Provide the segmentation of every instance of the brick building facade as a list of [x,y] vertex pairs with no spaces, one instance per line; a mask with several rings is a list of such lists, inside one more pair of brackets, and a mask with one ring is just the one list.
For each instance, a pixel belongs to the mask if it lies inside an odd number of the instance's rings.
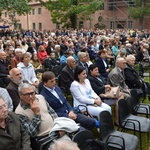
[[[127,9],[128,5],[132,5],[132,0],[105,0],[103,9],[100,10],[96,12],[90,16],[91,20],[83,21],[85,20],[78,20],[78,24],[77,28],[84,28],[88,29],[93,28],[99,28],[104,29],[102,28],[109,29],[126,28],[130,28],[139,29],[139,22],[138,20],[134,20],[130,18],[128,18],[128,11]],[[20,16],[16,15],[15,16],[16,20],[17,19],[21,21],[19,23],[22,29],[39,30],[45,30],[43,29],[51,30],[56,29],[59,27],[57,25],[52,23],[50,13],[48,10],[43,7],[41,7],[40,3],[33,0],[33,2],[28,4],[32,7],[30,8],[32,8],[29,14]],[[143,24],[144,29],[150,29],[150,20],[149,22],[150,16],[145,16],[144,19],[144,26]],[[9,19],[9,14],[8,16],[7,12],[4,12],[2,16],[2,18]],[[15,27],[13,25],[9,27],[12,29]],[[1,22],[0,25],[2,25]]]

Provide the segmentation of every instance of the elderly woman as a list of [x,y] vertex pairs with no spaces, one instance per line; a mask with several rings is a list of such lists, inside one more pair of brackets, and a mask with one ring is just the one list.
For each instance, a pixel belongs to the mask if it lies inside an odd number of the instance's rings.
[[74,107],[78,107],[79,105],[83,105],[87,107],[89,112],[94,116],[99,116],[99,113],[105,110],[109,111],[111,114],[111,107],[101,101],[100,97],[94,92],[92,88],[88,79],[86,79],[87,75],[86,73],[86,69],[85,68],[81,66],[77,66],[75,69],[74,76],[75,81],[72,82],[70,89],[71,93],[73,96],[74,103]]
[[23,54],[21,60],[21,61],[17,66],[17,68],[21,70],[23,79],[28,81],[28,82],[32,84],[36,87],[38,87],[39,81],[36,76],[35,71],[33,66],[30,62],[30,57],[31,57],[29,52],[27,52]]

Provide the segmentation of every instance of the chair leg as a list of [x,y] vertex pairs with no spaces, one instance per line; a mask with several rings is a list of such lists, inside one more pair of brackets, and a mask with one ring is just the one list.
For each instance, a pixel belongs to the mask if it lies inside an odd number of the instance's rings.
[[141,132],[139,132],[140,145],[140,150],[142,150],[142,143]]
[[149,142],[149,131],[147,134],[148,140]]

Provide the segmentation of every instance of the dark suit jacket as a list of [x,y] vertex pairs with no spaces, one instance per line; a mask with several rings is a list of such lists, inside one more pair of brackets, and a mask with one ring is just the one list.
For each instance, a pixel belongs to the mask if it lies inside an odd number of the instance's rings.
[[64,86],[67,91],[71,88],[70,87],[71,84],[74,80],[74,73],[73,72],[67,64],[62,70],[61,75],[61,85],[63,88]]
[[[61,89],[57,86],[56,85],[55,90],[59,96],[61,100],[63,103],[63,104],[61,103],[57,97],[56,97],[49,91],[44,87],[43,88],[40,94],[44,96],[46,100],[49,104],[55,111],[59,117],[68,117],[68,114],[69,112],[73,110],[73,109],[69,103],[63,95]],[[67,112],[68,110],[68,113]]]
[[90,75],[88,75],[88,78],[91,84],[93,90],[95,91],[97,95],[105,93],[105,85],[104,87],[105,83],[104,85],[105,81],[100,77],[99,77],[102,81],[103,82],[100,81],[96,78]]
[[86,72],[88,75],[88,66],[86,62],[84,67],[81,62],[78,61],[76,64],[76,66],[81,66],[85,68],[86,68]]
[[0,77],[7,77],[7,76],[9,73],[8,68],[9,62],[7,60],[6,65],[1,59],[0,61]]
[[125,82],[125,78],[122,74],[118,67],[116,67],[109,73],[108,78],[108,84],[109,84],[113,87],[120,86],[121,90],[125,92],[127,91],[125,90],[129,88],[128,87]]
[[105,59],[105,61],[107,65],[107,67],[105,67],[103,60],[99,57],[98,56],[95,60],[95,64],[98,66],[99,74],[100,72],[101,76],[106,77],[108,76],[108,72],[106,72],[106,68],[107,70],[109,68],[107,59]]
[[20,99],[18,91],[18,85],[11,81],[10,82],[8,86],[7,85],[7,90],[13,102],[13,110],[15,110],[18,105],[20,101]]

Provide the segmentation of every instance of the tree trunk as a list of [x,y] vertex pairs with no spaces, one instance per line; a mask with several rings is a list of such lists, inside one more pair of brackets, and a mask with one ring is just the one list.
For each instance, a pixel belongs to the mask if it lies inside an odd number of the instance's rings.
[[[143,22],[144,24],[143,20],[144,22],[144,17],[143,12],[142,12],[139,20],[140,25],[139,28],[141,30],[143,30]],[[143,9],[145,5],[145,0],[141,0],[142,4],[142,11]]]

